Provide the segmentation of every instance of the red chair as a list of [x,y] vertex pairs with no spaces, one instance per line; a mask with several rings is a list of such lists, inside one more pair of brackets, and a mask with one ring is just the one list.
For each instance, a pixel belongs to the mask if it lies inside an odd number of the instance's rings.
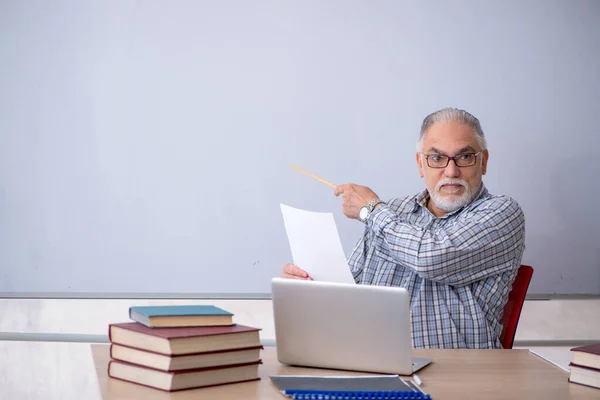
[[533,274],[533,270],[532,266],[522,265],[519,268],[506,304],[504,308],[504,311],[502,319],[503,325],[503,329],[500,336],[501,345],[506,349],[512,349],[515,335],[522,308],[531,278]]

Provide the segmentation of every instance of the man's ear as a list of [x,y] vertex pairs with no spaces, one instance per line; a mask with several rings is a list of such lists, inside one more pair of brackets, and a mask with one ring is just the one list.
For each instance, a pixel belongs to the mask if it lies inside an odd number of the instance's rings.
[[489,157],[489,153],[487,149],[483,151],[482,158],[482,175],[485,175],[487,170],[487,164]]
[[424,177],[423,164],[421,159],[421,155],[420,153],[416,153],[416,162],[419,170],[419,174],[422,179]]

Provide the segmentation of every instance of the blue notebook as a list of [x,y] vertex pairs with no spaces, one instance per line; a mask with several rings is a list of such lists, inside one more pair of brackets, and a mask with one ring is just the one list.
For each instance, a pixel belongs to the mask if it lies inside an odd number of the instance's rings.
[[138,306],[130,307],[129,312],[129,318],[148,327],[188,327],[211,326],[224,326],[233,325],[233,314],[227,311],[212,305],[162,305],[160,306]]
[[399,399],[430,400],[430,396],[424,393],[410,381],[405,381],[397,375],[359,376],[287,376],[270,376],[271,380],[283,394],[293,399],[306,400],[310,399],[327,400],[355,400],[379,399],[384,400]]
[[287,390],[283,392],[286,396],[296,400],[431,400],[430,396],[421,392],[391,391],[314,391],[306,390],[302,391],[298,390]]

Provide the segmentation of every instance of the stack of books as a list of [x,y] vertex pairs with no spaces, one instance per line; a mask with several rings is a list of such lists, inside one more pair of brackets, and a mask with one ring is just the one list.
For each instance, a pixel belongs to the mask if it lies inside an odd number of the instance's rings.
[[568,381],[596,388],[600,388],[600,343],[596,343],[571,349],[573,357],[573,361],[569,364],[570,368],[570,377]]
[[214,306],[206,305],[196,306],[164,306],[130,307],[129,316],[134,322],[109,324],[110,353],[111,359],[108,366],[108,373],[110,377],[166,391],[174,391],[256,380],[260,379],[258,375],[261,348],[258,328],[240,325],[233,322],[233,314]]

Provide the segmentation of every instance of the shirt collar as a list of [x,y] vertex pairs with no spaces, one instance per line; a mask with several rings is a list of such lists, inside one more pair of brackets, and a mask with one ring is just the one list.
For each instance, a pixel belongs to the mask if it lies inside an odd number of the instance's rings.
[[[415,203],[413,207],[413,213],[418,211],[420,207],[430,213],[426,206],[428,201],[430,197],[429,193],[427,189],[426,189],[418,195],[415,199]],[[479,190],[477,194],[471,202],[460,208],[452,212],[446,214],[440,218],[445,218],[459,212],[467,206],[478,200],[483,197],[485,197],[488,193],[487,189],[482,182]]]

